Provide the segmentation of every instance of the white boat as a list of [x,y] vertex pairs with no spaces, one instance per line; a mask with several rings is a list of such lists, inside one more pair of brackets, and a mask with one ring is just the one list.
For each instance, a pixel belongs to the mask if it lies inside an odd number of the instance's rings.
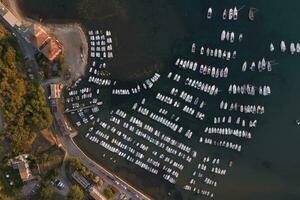
[[232,55],[232,58],[235,59],[236,57],[237,52],[235,50]]
[[233,20],[237,20],[238,18],[238,10],[235,6],[233,12]]
[[248,16],[251,21],[254,21],[255,15],[255,14],[257,11],[257,9],[255,8],[250,8],[249,11],[249,16]]
[[265,70],[266,68],[266,61],[264,57],[262,60],[262,69]]
[[235,36],[234,32],[231,32],[230,37],[230,42],[233,43],[234,43],[235,37]]
[[222,50],[220,48],[218,51],[218,58],[222,58]]
[[209,8],[207,14],[207,19],[211,19],[212,17],[212,12],[213,12],[212,8]]
[[296,52],[299,53],[300,53],[300,44],[298,42],[296,45]]
[[226,40],[229,41],[230,39],[230,32],[228,30],[226,33]]
[[204,69],[204,66],[202,65],[201,64],[199,72],[202,74]]
[[234,84],[232,88],[233,95],[234,94],[238,93],[237,92],[237,88],[235,84]]
[[220,78],[223,78],[224,76],[224,69],[221,69],[220,72]]
[[227,19],[227,9],[224,9],[223,14],[222,18],[223,16],[223,20]]
[[272,71],[272,66],[270,61],[268,61],[267,64],[267,69],[269,72]]
[[224,101],[221,101],[220,105],[220,109],[223,109],[224,107]]
[[226,60],[230,60],[231,58],[231,52],[229,50],[227,53]]
[[247,63],[246,61],[243,63],[242,70],[244,73],[247,69]]
[[224,51],[223,52],[222,58],[225,59],[227,55],[227,53],[228,52]]
[[195,53],[196,49],[196,44],[194,43],[193,42],[191,52],[194,53]]
[[231,20],[233,19],[233,16],[234,12],[232,8],[229,9],[228,19]]
[[221,41],[224,41],[226,37],[226,31],[224,29],[221,34]]
[[280,48],[281,46],[281,51],[284,52],[286,51],[286,45],[284,41],[281,41]]
[[290,51],[292,55],[296,52],[296,48],[294,43],[291,43],[290,46]]
[[206,56],[209,56],[210,53],[210,49],[208,47],[206,50]]
[[218,49],[215,49],[214,52],[214,57],[217,57],[218,55]]
[[228,77],[228,70],[227,66],[224,70],[224,76],[225,78]]
[[241,33],[239,36],[239,42],[242,42],[243,38],[243,34]]
[[204,53],[204,47],[202,46],[200,50],[200,55],[203,55]]
[[255,66],[256,66],[255,62],[252,62],[250,69],[251,71],[255,71]]
[[275,48],[272,42],[270,45],[270,52],[274,52]]
[[228,89],[228,93],[231,94],[232,92],[232,85],[230,85]]
[[219,76],[219,68],[216,69],[216,73],[215,77],[218,78]]
[[209,93],[211,95],[213,95],[216,87],[214,86],[216,85],[213,85],[210,90]]
[[211,73],[211,77],[213,77],[214,79],[215,75],[215,67],[213,67]]

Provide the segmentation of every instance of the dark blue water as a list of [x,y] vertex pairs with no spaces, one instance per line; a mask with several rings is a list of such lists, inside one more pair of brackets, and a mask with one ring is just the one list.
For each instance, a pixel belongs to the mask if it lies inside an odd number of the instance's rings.
[[[218,114],[217,103],[222,99],[231,99],[235,101],[264,104],[266,108],[266,114],[259,118],[258,127],[253,131],[253,140],[243,143],[243,151],[239,153],[234,153],[215,147],[211,148],[196,142],[202,133],[203,128],[212,121],[203,122],[199,125],[187,120],[186,124],[190,127],[199,130],[193,141],[187,141],[183,138],[179,138],[197,149],[199,154],[223,157],[234,161],[234,165],[225,177],[215,177],[218,181],[218,188],[214,189],[215,199],[225,200],[229,199],[238,200],[300,200],[300,159],[298,154],[300,150],[300,127],[295,125],[295,120],[300,117],[300,55],[293,56],[276,52],[272,54],[268,52],[270,41],[278,45],[281,40],[288,42],[300,42],[300,1],[292,0],[287,1],[273,0],[231,1],[227,0],[217,1],[200,0],[176,1],[102,1],[90,0],[86,1],[86,12],[79,11],[80,0],[72,1],[62,0],[58,1],[48,0],[41,1],[33,0],[26,0],[26,4],[21,4],[27,16],[42,18],[46,21],[58,21],[62,19],[68,21],[81,21],[87,29],[103,27],[114,30],[118,36],[120,44],[119,52],[120,56],[112,63],[112,70],[113,78],[120,80],[133,79],[143,79],[146,70],[149,74],[158,69],[164,77],[170,70],[174,70],[172,65],[175,59],[179,56],[218,66],[225,64],[217,60],[191,56],[188,52],[193,41],[200,45],[213,46],[238,49],[238,58],[230,63],[226,63],[232,72],[231,77],[225,81],[216,81],[224,91],[230,82],[241,83],[269,84],[272,88],[272,97],[262,98],[229,97],[223,93],[215,98],[207,97],[211,103],[208,108],[208,117]],[[203,196],[195,196],[182,190],[182,186],[186,182],[196,164],[192,164],[189,171],[182,174],[178,179],[178,183],[175,187],[167,183],[160,177],[155,177],[120,160],[116,166],[98,157],[106,150],[100,149],[97,153],[89,142],[79,136],[76,141],[99,162],[145,191],[156,199],[203,199]],[[110,109],[119,107],[129,111],[133,102],[145,96],[151,100],[149,106],[156,106],[153,97],[156,91],[161,91],[168,87],[173,87],[166,79],[162,79],[152,91],[136,97],[117,99],[104,92],[110,102],[100,116],[105,119]],[[253,73],[241,74],[240,69],[244,60],[257,60],[263,57],[276,60],[279,65],[274,66],[272,73],[264,74]],[[235,5],[239,7],[246,6],[241,12],[240,20],[234,23],[221,21],[220,17],[211,21],[206,21],[206,11],[209,6],[213,7],[215,12],[221,14],[224,9]],[[219,36],[222,29],[244,33],[244,42],[235,46],[228,46],[220,43]],[[248,7],[255,7],[259,9],[254,22],[250,22],[247,18],[247,11]],[[169,191],[175,192],[173,197],[166,196]],[[134,28],[134,32],[128,31],[128,27]]]

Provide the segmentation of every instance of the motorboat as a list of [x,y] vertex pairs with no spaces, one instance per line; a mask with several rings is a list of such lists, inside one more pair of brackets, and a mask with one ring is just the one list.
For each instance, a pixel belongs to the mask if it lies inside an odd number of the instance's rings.
[[234,43],[235,37],[235,36],[234,32],[231,32],[230,37],[230,42],[233,43]]
[[224,9],[222,17],[224,21],[225,20],[227,19],[228,12],[227,14],[227,9]]
[[242,70],[244,73],[247,69],[247,63],[246,61],[243,63]]
[[267,69],[269,72],[272,71],[272,66],[270,61],[268,61],[267,64]]
[[280,47],[282,52],[285,52],[286,50],[286,45],[284,41],[281,41]]
[[270,45],[270,52],[274,52],[275,48],[272,42]]
[[237,20],[238,18],[238,11],[237,7],[234,7],[233,14],[233,20]]
[[243,38],[243,34],[241,33],[239,36],[239,42],[242,42]]
[[300,44],[298,42],[296,45],[296,52],[299,53],[300,53]]
[[207,19],[211,19],[212,18],[212,14],[213,12],[212,8],[209,8],[207,14]]
[[231,8],[229,10],[228,19],[231,20],[233,19],[234,10]]
[[255,66],[256,66],[255,62],[252,62],[250,69],[251,71],[255,71]]
[[296,52],[296,48],[294,43],[291,43],[290,46],[290,51],[292,55]]
[[224,76],[225,78],[228,77],[228,70],[227,66],[224,70]]
[[200,50],[200,55],[203,55],[205,50],[204,49],[203,45]]
[[226,31],[224,29],[221,34],[221,41],[224,41],[226,37]]
[[196,49],[196,44],[194,43],[193,42],[191,52],[194,53],[195,53]]
[[254,21],[255,17],[255,14],[258,10],[255,8],[250,8],[249,10],[249,14],[248,18],[249,16],[249,20]]

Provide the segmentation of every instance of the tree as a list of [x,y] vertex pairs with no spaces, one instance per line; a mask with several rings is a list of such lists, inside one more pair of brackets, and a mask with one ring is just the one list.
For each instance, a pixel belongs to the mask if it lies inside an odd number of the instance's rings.
[[114,191],[110,188],[105,188],[107,189],[104,189],[103,193],[106,198],[108,199],[112,199],[114,195]]
[[77,185],[74,185],[70,187],[70,189],[67,199],[70,200],[83,200],[84,198],[84,193],[82,189]]
[[53,200],[53,198],[55,195],[54,196],[55,192],[54,189],[50,182],[46,182],[44,186],[41,190],[40,195],[41,199],[46,200]]

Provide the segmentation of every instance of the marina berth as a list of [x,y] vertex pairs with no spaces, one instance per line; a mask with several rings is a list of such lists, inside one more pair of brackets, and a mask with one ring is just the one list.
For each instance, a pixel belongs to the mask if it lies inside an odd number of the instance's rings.
[[206,127],[204,131],[204,133],[211,134],[216,134],[230,136],[235,136],[241,138],[251,139],[252,137],[250,132],[243,130],[227,128],[210,127]]
[[[221,101],[220,106],[220,110],[223,110],[234,111],[249,114],[264,114],[265,110],[264,106],[258,105],[248,105],[238,104],[237,102],[233,103],[229,103],[225,101]],[[230,105],[229,107],[227,106]]]
[[[267,49],[259,51],[254,55],[250,54],[249,49],[255,49],[255,44],[247,40],[253,38],[244,26],[250,24],[255,28],[256,23],[248,22],[256,19],[257,8],[250,8],[243,10],[237,6],[230,5],[225,8],[214,8],[210,5],[202,10],[204,20],[210,23],[214,23],[215,32],[208,34],[189,34],[188,42],[172,52],[171,62],[161,62],[153,57],[155,62],[146,69],[142,63],[141,68],[131,74],[130,81],[116,81],[113,77],[122,71],[116,73],[114,58],[118,58],[118,48],[121,44],[119,40],[109,28],[88,30],[87,34],[89,57],[85,77],[79,78],[70,86],[66,88],[65,99],[66,114],[78,132],[80,142],[90,148],[89,153],[99,152],[100,161],[112,166],[132,167],[164,183],[184,190],[192,195],[200,195],[214,199],[216,188],[222,185],[221,177],[226,176],[233,163],[231,155],[241,152],[248,142],[256,137],[255,132],[257,127],[263,125],[259,120],[264,117],[270,95],[274,92],[268,76],[279,73],[280,67],[275,67],[278,54],[288,53],[296,56],[300,51],[300,44],[296,42],[273,41],[266,44]],[[224,25],[221,30],[216,20],[218,16]],[[154,48],[146,52],[155,52]],[[267,73],[274,69],[275,73]],[[170,192],[170,200],[174,198]],[[163,69],[165,63],[169,64]],[[126,72],[127,66],[123,65]]]

